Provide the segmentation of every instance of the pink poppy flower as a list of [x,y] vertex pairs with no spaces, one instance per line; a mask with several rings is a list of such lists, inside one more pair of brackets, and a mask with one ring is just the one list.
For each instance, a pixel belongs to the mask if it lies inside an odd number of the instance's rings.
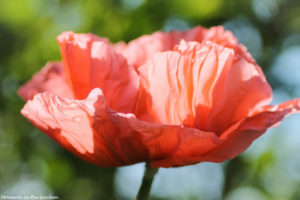
[[19,89],[19,93],[27,102],[21,112],[27,118],[38,128],[70,151],[84,160],[103,167],[113,167],[148,161],[152,167],[169,167],[189,165],[204,161],[221,162],[233,158],[246,150],[252,142],[269,128],[277,124],[288,114],[300,111],[300,99],[296,99],[277,105],[269,105],[272,98],[272,90],[259,67],[243,45],[239,45],[233,34],[220,26],[207,29],[199,26],[186,31],[159,32],[141,37],[127,44],[123,43],[110,44],[108,40],[89,34],[62,33],[58,38],[62,56],[62,63],[49,63],[26,84]]

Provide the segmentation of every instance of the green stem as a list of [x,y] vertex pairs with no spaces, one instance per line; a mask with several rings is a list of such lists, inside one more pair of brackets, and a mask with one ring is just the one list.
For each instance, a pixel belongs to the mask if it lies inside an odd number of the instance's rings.
[[141,186],[140,187],[138,194],[136,198],[136,200],[147,200],[150,192],[152,183],[155,175],[158,171],[158,168],[154,169],[155,168],[151,168],[151,166],[147,163],[145,166],[145,170],[144,175]]

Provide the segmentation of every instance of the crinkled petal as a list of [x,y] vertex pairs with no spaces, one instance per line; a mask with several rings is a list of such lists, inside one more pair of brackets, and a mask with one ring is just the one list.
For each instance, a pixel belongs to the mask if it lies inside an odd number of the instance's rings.
[[[121,138],[121,134],[117,128],[108,118],[106,111],[105,101],[101,89],[95,89],[86,100],[77,100],[62,98],[54,95],[48,92],[37,94],[33,100],[27,102],[21,112],[26,117],[36,126],[42,131],[62,145],[62,146],[81,158],[87,161],[103,167],[119,166],[126,164],[130,164],[135,162],[142,161],[141,158],[147,157],[147,153],[144,148],[135,149],[134,142],[139,140],[138,138],[128,134],[128,137]],[[129,154],[125,153],[130,150],[125,147],[123,152],[120,145],[129,146],[128,143],[132,143],[131,149],[133,149],[132,154],[134,154],[132,161],[128,159]],[[97,110],[97,115],[95,114]]]
[[117,113],[109,109],[105,104],[105,100],[100,89],[94,89],[86,100],[79,100],[67,99],[56,96],[48,92],[36,95],[33,100],[27,102],[21,113],[29,119],[32,123],[67,149],[83,159],[100,166],[109,167],[126,165],[138,162],[152,162],[169,158],[174,158],[168,163],[164,163],[161,167],[169,167],[177,165],[183,165],[189,162],[188,160],[178,160],[177,157],[187,157],[195,155],[201,155],[215,148],[221,142],[213,132],[205,132],[195,129],[174,125],[165,125],[140,121],[132,114]]
[[33,98],[33,96],[37,94],[42,92],[49,91],[59,96],[66,97],[70,97],[74,96],[70,88],[67,83],[62,63],[58,62],[48,62],[43,68],[42,70],[34,75],[30,81],[29,81],[18,90],[18,94],[26,101]]
[[278,124],[282,121],[284,117],[293,113],[300,112],[300,99],[295,99],[279,105],[273,106],[267,106],[260,110],[252,116],[248,118],[241,120],[233,125],[224,132],[219,138],[219,143],[216,147],[209,151],[203,154],[188,154],[181,156],[175,157],[171,156],[165,159],[152,161],[151,165],[154,167],[182,166],[195,163],[202,162],[223,162],[228,159],[232,159],[238,155],[244,152],[252,143],[256,139],[264,133],[270,128]]
[[155,54],[152,59],[139,69],[140,75],[140,87],[138,99],[135,112],[138,118],[142,120],[170,124],[182,125],[190,127],[195,127],[201,130],[214,132],[220,134],[231,125],[254,112],[258,107],[266,105],[271,101],[272,96],[272,92],[270,87],[263,76],[254,65],[248,62],[242,57],[236,55],[234,50],[209,42],[198,43],[194,42],[187,43],[182,41],[175,51]]
[[173,50],[174,46],[178,44],[181,40],[202,42],[203,41],[210,41],[233,49],[242,56],[250,62],[256,63],[243,45],[239,45],[237,40],[234,36],[230,31],[225,31],[223,27],[219,26],[213,27],[208,29],[200,26],[198,26],[191,29],[183,31],[160,32],[156,32],[150,35],[146,35],[136,39],[126,44],[122,42],[115,44],[115,50],[125,56],[130,64],[134,66],[136,70],[143,65],[147,61],[152,58],[155,53]]
[[122,55],[115,53],[113,49],[109,45],[107,41],[91,34],[75,34],[72,32],[65,32],[58,37],[58,39],[61,49],[63,61],[66,67],[66,70],[76,99],[84,99],[93,88],[101,88],[107,99],[107,105],[114,110],[122,112],[131,112],[134,106],[136,99],[139,81],[138,76],[134,69],[128,65],[126,60]]
[[300,99],[293,99],[295,100],[288,101],[278,105],[272,106],[266,106],[262,108],[250,117],[242,120],[238,122],[230,128],[223,133],[220,137],[224,142],[215,149],[207,154],[205,160],[208,161],[218,162],[222,162],[227,159],[231,159],[238,155],[246,150],[255,139],[264,133],[267,129],[277,125],[283,120],[283,118],[293,113],[300,112]]

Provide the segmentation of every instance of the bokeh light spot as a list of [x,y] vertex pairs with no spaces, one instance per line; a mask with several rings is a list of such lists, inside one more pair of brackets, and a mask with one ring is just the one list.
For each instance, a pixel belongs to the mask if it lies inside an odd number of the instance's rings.
[[295,86],[296,85],[300,86],[300,55],[300,46],[293,46],[295,47],[288,48],[278,55],[274,62],[272,69],[272,75],[273,75],[281,81],[291,86]]
[[271,18],[278,13],[279,9],[280,9],[279,6],[280,0],[252,0],[252,7],[256,15],[260,20],[265,21],[269,20]]

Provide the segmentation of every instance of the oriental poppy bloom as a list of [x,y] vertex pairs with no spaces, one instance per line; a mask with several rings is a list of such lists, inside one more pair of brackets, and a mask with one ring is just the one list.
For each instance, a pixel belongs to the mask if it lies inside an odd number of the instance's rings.
[[153,168],[183,166],[203,161],[220,162],[233,158],[246,150],[252,142],[269,128],[277,124],[287,115],[300,110],[300,98],[277,105],[269,105],[272,98],[272,91],[262,71],[243,45],[238,44],[237,39],[228,31],[219,26],[208,29],[199,26],[186,31],[159,32],[141,37],[127,44],[123,43],[111,44],[107,39],[98,37],[92,34],[76,34],[72,32],[65,32],[57,37],[62,56],[62,62],[50,62],[27,83],[19,89],[19,93],[27,102],[21,112],[27,118],[38,128],[70,151],[84,160],[103,167],[113,167],[142,162],[150,163]]

